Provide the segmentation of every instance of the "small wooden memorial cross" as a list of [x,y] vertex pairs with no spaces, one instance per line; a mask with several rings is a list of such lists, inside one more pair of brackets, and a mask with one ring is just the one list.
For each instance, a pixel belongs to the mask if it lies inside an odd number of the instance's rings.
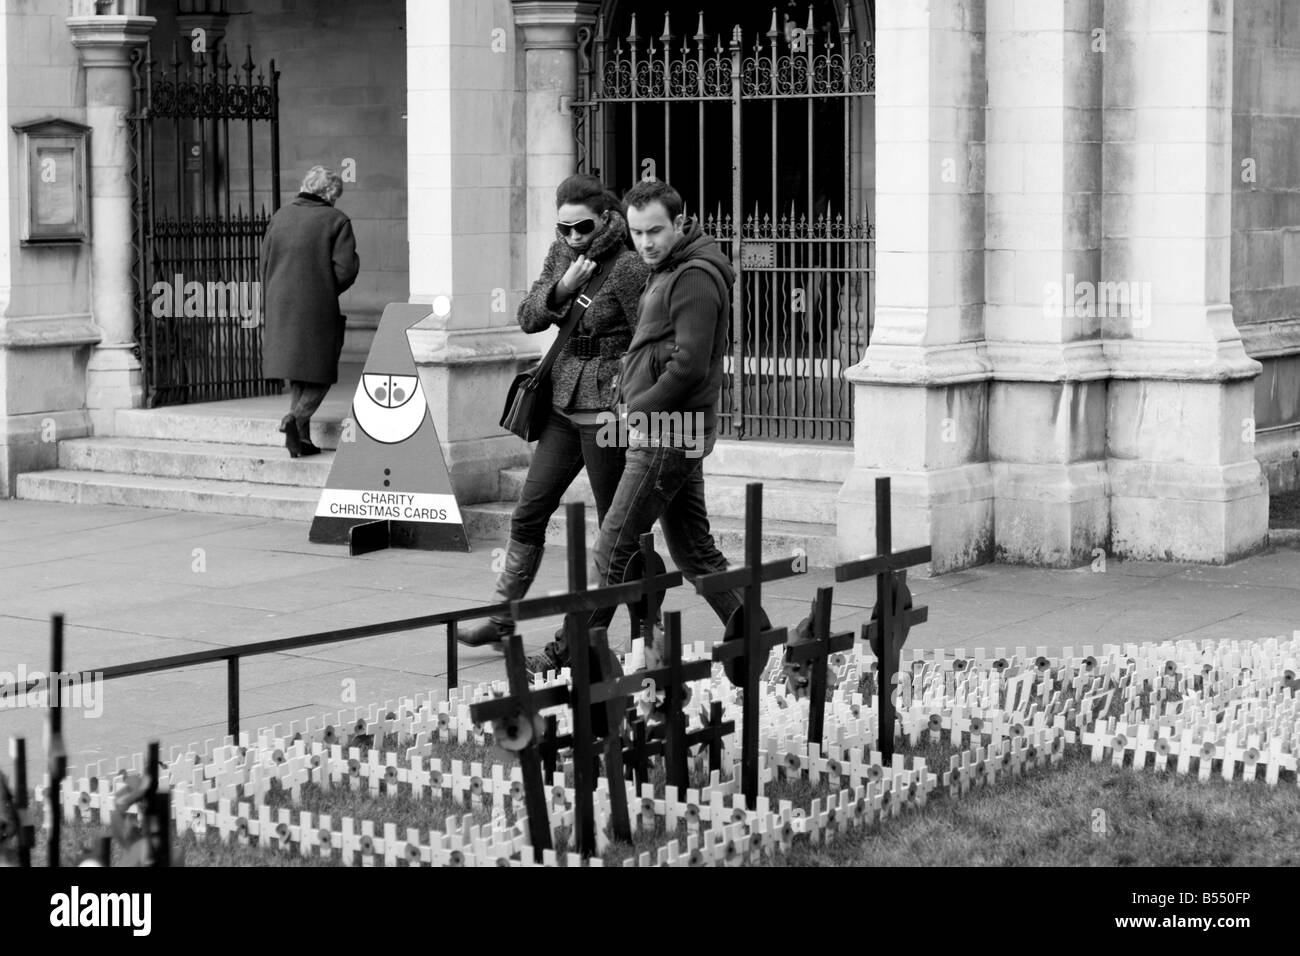
[[505,656],[509,696],[470,704],[471,719],[477,723],[493,724],[498,744],[517,753],[522,773],[531,844],[536,862],[541,862],[544,851],[552,849],[551,833],[546,805],[546,790],[537,743],[537,714],[541,709],[569,702],[569,687],[561,686],[532,690],[528,679],[521,635],[513,632],[505,641]]
[[928,607],[906,608],[911,599],[905,583],[905,568],[931,561],[931,547],[927,546],[891,553],[891,524],[890,479],[877,477],[875,485],[877,555],[835,566],[835,581],[842,582],[876,575],[877,599],[871,623],[863,625],[862,637],[870,642],[879,663],[877,678],[879,728],[878,748],[884,763],[893,759],[895,712],[891,689],[897,674],[901,650],[911,626],[928,620]]
[[688,787],[687,752],[691,742],[687,740],[685,712],[685,689],[687,683],[709,679],[713,663],[707,659],[682,663],[681,616],[679,610],[664,614],[664,660],[661,666],[642,670],[592,687],[592,702],[597,703],[617,697],[626,697],[647,689],[656,694],[660,687],[664,688],[665,700],[663,707],[667,722],[667,732],[662,747],[666,762],[666,785]]
[[160,743],[152,740],[148,746],[145,768],[146,772],[146,786],[142,802],[143,808],[143,838],[149,842],[151,866],[156,867],[168,867],[172,866],[171,839],[170,799],[168,793],[159,789],[160,778],[163,768],[160,758]]
[[10,814],[15,829],[17,867],[27,868],[31,866],[31,851],[35,843],[35,828],[30,818],[26,756],[26,741],[24,737],[10,738],[10,752],[14,762],[14,789],[11,795],[12,803]]
[[544,720],[544,727],[540,741],[538,745],[543,767],[545,780],[552,780],[557,770],[560,751],[572,747],[572,738],[571,734],[558,735],[558,718],[554,715],[548,715]]
[[723,738],[735,731],[735,721],[722,721],[723,709],[722,701],[711,701],[709,712],[704,717],[702,727],[686,735],[686,745],[691,746],[701,744],[707,747],[709,758],[709,769],[710,773],[721,769],[721,751]]
[[696,591],[703,595],[739,588],[744,592],[740,640],[722,642],[713,646],[713,661],[723,663],[732,682],[741,688],[743,696],[741,786],[749,809],[756,809],[759,786],[759,714],[762,691],[761,675],[772,648],[786,642],[786,628],[762,630],[761,583],[807,573],[806,557],[801,555],[778,559],[764,564],[761,560],[762,534],[762,483],[749,483],[746,487],[745,544],[745,567],[700,576],[695,583]]
[[[614,838],[631,844],[632,839],[622,759],[623,744],[621,734],[622,723],[627,710],[631,691],[620,692],[620,677],[618,665],[608,645],[606,628],[598,627],[590,632],[590,641],[604,678],[602,682],[581,687],[574,685],[573,704],[575,708],[586,705],[603,705],[603,751],[605,771],[609,789],[612,833]],[[574,740],[575,765],[584,759],[591,763],[591,739]],[[575,804],[590,799],[590,792],[577,794]]]
[[823,743],[828,663],[831,654],[851,649],[854,642],[853,632],[830,633],[830,621],[833,602],[833,587],[818,587],[809,624],[809,640],[798,643],[788,642],[785,654],[786,663],[795,664],[810,663],[811,671],[808,688],[809,706],[808,742],[819,746]]
[[[622,789],[621,746],[614,747],[609,738],[620,736],[621,713],[609,705],[601,710],[599,734],[593,724],[592,704],[614,701],[621,685],[613,673],[611,656],[603,653],[592,654],[592,640],[588,630],[588,617],[593,610],[637,602],[651,607],[654,592],[677,586],[682,582],[681,572],[652,574],[653,566],[645,564],[642,578],[601,588],[588,588],[584,507],[580,501],[566,506],[569,593],[512,602],[512,619],[517,622],[564,612],[564,627],[570,660],[571,682],[569,701],[573,711],[572,744],[574,754],[575,800],[574,836],[577,852],[584,857],[596,853],[594,809],[591,795],[596,786],[592,744],[594,735],[606,740],[607,773],[611,781],[611,809],[617,831],[626,818],[626,790]],[[605,681],[612,687],[602,687],[599,700],[592,696]],[[641,690],[638,681],[630,692]]]
[[664,740],[650,741],[648,737],[648,730],[645,718],[629,719],[629,732],[630,742],[626,743],[623,750],[623,760],[626,773],[630,773],[638,793],[650,779],[650,759],[664,753]]

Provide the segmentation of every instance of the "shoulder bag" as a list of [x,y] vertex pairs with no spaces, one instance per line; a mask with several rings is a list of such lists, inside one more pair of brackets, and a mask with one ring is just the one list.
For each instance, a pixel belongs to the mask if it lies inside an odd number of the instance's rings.
[[500,422],[501,427],[529,442],[538,441],[551,409],[551,390],[550,371],[558,355],[602,285],[612,263],[598,265],[597,270],[571,302],[566,321],[546,355],[533,367],[517,375],[509,388]]

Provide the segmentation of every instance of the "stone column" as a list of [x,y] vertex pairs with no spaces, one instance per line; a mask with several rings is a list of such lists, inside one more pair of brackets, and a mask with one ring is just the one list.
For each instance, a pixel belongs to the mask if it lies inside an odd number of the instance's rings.
[[934,571],[952,570],[987,561],[992,551],[993,505],[986,436],[989,365],[983,351],[984,246],[983,149],[984,133],[983,0],[929,3],[924,0],[898,0],[877,6],[876,199],[878,214],[874,330],[861,362],[845,374],[855,388],[855,465],[838,496],[837,519],[840,558],[874,552],[874,478],[890,476],[895,548],[931,544]]
[[1125,557],[1223,563],[1259,549],[1267,540],[1268,488],[1253,451],[1253,381],[1262,366],[1247,356],[1233,320],[1230,293],[1233,2],[1172,1],[1159,4],[1106,4],[1105,102],[1103,275],[1149,291],[1149,313],[1103,320],[1112,367],[1107,425],[1113,551]]
[[141,365],[133,354],[132,228],[129,133],[125,117],[131,109],[133,96],[129,57],[132,50],[144,44],[156,20],[142,15],[71,16],[65,20],[85,71],[86,121],[91,127],[92,314],[103,340],[94,347],[87,366],[87,405],[96,434],[112,434],[116,409],[141,407],[143,396]]
[[553,223],[555,186],[574,169],[572,117],[561,111],[560,93],[576,88],[576,25],[594,20],[594,4],[567,2],[511,3],[506,0],[451,0],[443,3],[407,3],[410,301],[430,305],[432,314],[409,336],[457,494],[463,504],[499,498],[499,470],[528,460],[528,445],[499,427],[498,420],[508,385],[523,363],[538,356],[551,337],[524,334],[515,322],[519,300],[539,274],[546,246],[538,236],[541,206],[529,197],[547,195],[547,220]]
[[514,0],[515,23],[522,31],[524,40],[527,131],[527,268],[530,276],[539,275],[546,251],[555,234],[555,188],[575,171],[577,155],[572,112],[567,105],[577,94],[577,29],[594,24],[599,3],[568,0]]
[[1034,3],[988,0],[986,37],[988,87],[986,189],[986,349],[994,370],[989,399],[989,452],[994,482],[994,540],[997,559],[1041,566],[1072,566],[1087,562],[1108,541],[1109,515],[1105,441],[1107,374],[1095,299],[1101,261],[1101,81],[1105,42],[1092,31],[1101,28],[1101,3],[1091,0]]

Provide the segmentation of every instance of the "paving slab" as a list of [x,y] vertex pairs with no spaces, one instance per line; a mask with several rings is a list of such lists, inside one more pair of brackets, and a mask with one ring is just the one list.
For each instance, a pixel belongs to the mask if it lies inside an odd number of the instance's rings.
[[[3,603],[4,612],[7,616],[48,622],[51,613],[62,613],[68,621],[80,621],[90,615],[137,607],[140,603],[140,581],[121,576],[99,581],[67,584],[63,586],[32,591],[26,595],[6,596]],[[180,602],[204,598],[211,590],[187,584],[168,584],[150,583],[149,596],[157,601]]]

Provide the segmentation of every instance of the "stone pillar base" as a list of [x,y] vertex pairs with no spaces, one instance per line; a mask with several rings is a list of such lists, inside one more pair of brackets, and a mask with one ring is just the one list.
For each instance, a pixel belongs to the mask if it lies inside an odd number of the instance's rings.
[[421,381],[443,449],[457,499],[463,505],[500,499],[500,469],[528,464],[531,457],[530,446],[498,425],[508,388],[516,375],[531,361],[539,356],[538,336],[529,336],[514,326],[491,329],[457,330],[414,329],[409,336]]
[[1202,465],[1168,462],[1109,460],[1112,495],[1111,504],[1112,552],[1129,560],[1156,560],[1224,564],[1250,555],[1268,544],[1268,488],[1261,470],[1255,460],[1228,465]]
[[129,344],[98,346],[93,349],[86,370],[86,402],[91,424],[96,435],[105,436],[116,434],[115,417],[117,409],[143,408],[144,395],[142,369]]
[[1112,550],[1122,558],[1222,564],[1249,555],[1266,546],[1268,526],[1268,486],[1251,442],[1254,411],[1254,384],[1247,378],[1235,377],[1220,381],[1156,380],[1145,378],[1111,380],[1108,422]]
[[1110,527],[1110,510],[1106,461],[1036,464],[997,462],[991,466],[996,500],[994,527],[996,561],[1044,567],[1066,568],[1079,566],[1092,561],[1095,548],[1107,548]]
[[837,559],[842,562],[875,553],[875,478],[890,477],[892,543],[894,550],[930,545],[932,549],[931,574],[940,574],[986,563],[993,558],[993,481],[987,463],[974,463],[944,470],[904,472],[869,468],[855,468],[837,495]]
[[[862,363],[845,373],[854,386],[855,406],[854,466],[837,497],[838,558],[847,560],[875,552],[875,478],[891,478],[892,545],[896,549],[931,545],[931,573],[942,573],[987,562],[992,558],[993,484],[988,464],[988,365],[978,344],[921,348],[877,342],[869,346]],[[915,322],[918,313],[895,310],[890,315]]]
[[65,440],[88,437],[92,431],[88,413],[83,408],[74,410],[52,411],[0,417],[0,498],[12,498],[16,493],[17,476],[25,472],[55,469],[59,467],[58,443]]
[[[1047,372],[1054,356],[1066,381],[1001,380],[991,384],[989,449],[995,490],[995,554],[998,561],[1044,567],[1073,567],[1090,562],[1095,548],[1107,548],[1110,520],[1106,458],[1107,382],[1103,379],[1098,350],[1086,354],[1084,345],[1064,359],[1052,349],[1044,349],[1044,360],[1037,366]],[[1007,361],[1004,365],[1024,371],[1024,349],[1017,364]]]

